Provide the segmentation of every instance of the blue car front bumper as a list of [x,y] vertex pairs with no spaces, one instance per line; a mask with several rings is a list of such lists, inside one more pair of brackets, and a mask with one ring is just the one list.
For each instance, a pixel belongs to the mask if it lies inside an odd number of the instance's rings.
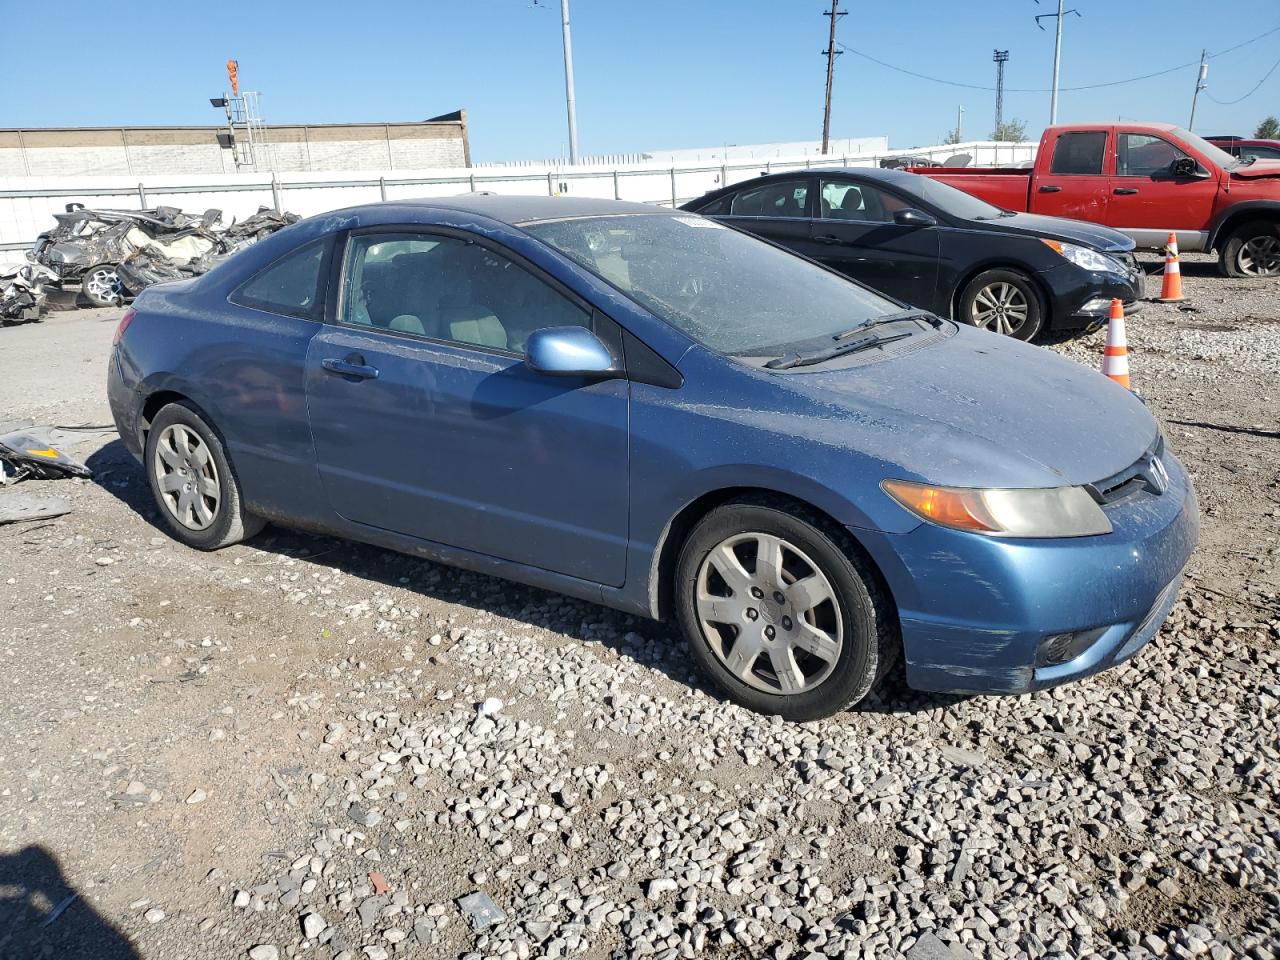
[[[1182,572],[1198,537],[1198,509],[1194,490],[1180,463],[1167,450],[1162,457],[1171,482],[1163,494],[1142,493],[1106,508],[1114,532],[1103,536],[1049,540],[996,539],[925,524],[904,535],[853,530],[879,564],[898,606],[909,686],[922,690],[963,693],[1025,693],[1095,674],[1133,656],[1156,634],[1176,601]],[[1062,662],[1045,662],[1046,642],[1067,634],[1081,635],[1088,643]]]

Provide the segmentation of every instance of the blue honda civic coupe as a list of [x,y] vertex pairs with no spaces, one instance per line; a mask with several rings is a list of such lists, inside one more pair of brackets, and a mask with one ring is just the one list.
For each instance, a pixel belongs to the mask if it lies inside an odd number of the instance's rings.
[[267,522],[334,534],[553,590],[652,618],[675,617],[699,665],[730,698],[755,710],[804,721],[855,705],[900,657],[910,686],[938,692],[1024,693],[1082,677],[1129,659],[1154,636],[1173,604],[1199,529],[1194,489],[1143,403],[1107,378],[1050,352],[895,303],[809,260],[695,214],[611,201],[474,195],[455,199],[375,204],[317,216],[274,234],[201,277],[148,288],[121,321],[110,363],[109,397],[121,439],[143,463],[163,520],[183,544],[211,551],[253,535]]

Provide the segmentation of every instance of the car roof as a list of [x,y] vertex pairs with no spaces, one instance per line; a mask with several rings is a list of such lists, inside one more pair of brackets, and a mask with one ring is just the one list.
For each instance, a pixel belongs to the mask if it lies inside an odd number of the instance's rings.
[[647,204],[597,198],[505,195],[486,193],[470,193],[454,197],[438,198],[425,198],[395,202],[404,205],[468,212],[516,226],[543,221],[609,216],[644,214],[673,214],[671,209]]
[[762,176],[751,180],[740,181],[722,189],[726,191],[749,186],[755,183],[765,183],[774,181],[800,178],[812,175],[850,175],[869,180],[908,187],[917,182],[920,175],[901,170],[875,167],[832,166],[825,167],[802,168],[791,171],[783,171]]

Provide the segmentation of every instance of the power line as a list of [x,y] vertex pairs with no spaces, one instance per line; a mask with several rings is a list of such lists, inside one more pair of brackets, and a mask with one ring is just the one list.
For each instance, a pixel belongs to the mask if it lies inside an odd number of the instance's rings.
[[1242,96],[1234,100],[1223,101],[1218,99],[1206,91],[1205,95],[1214,102],[1220,105],[1233,105],[1241,102],[1256,93],[1262,86],[1280,66],[1280,60],[1277,60],[1257,84]]
[[[867,53],[839,43],[841,49],[891,70],[934,83],[973,90],[994,91],[992,86],[955,81],[919,73],[877,58]],[[1167,75],[1200,64],[1197,59],[1158,71],[1121,80],[1059,88],[1060,92],[1097,89],[1118,86]],[[1218,52],[1208,55],[1208,59],[1219,57],[1259,41],[1280,31],[1280,25],[1264,33]],[[1032,93],[1051,92],[1052,88],[1005,88],[1005,92]]]

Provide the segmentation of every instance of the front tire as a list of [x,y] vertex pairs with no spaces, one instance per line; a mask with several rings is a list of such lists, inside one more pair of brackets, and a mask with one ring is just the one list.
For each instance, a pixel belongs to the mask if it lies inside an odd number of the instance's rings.
[[1280,225],[1273,221],[1260,220],[1248,223],[1234,230],[1220,251],[1219,270],[1226,276],[1234,278],[1280,277]]
[[849,546],[840,528],[816,515],[758,500],[740,500],[715,508],[692,529],[682,549],[676,571],[675,602],[678,621],[698,665],[730,699],[755,711],[798,721],[815,720],[847,709],[864,698],[892,660],[898,642],[891,608],[871,571]]
[[984,271],[967,284],[959,299],[958,320],[977,327],[1029,342],[1039,333],[1044,321],[1044,310],[1038,290],[1030,277],[1020,271],[1004,268]]
[[196,408],[184,402],[165,405],[152,421],[144,451],[144,460],[152,492],[162,517],[172,535],[187,546],[206,551],[216,550],[254,536],[265,525],[262,520],[245,512],[240,486],[220,439]]
[[96,307],[116,306],[123,302],[124,295],[123,288],[114,264],[96,264],[87,270],[81,279],[81,290],[87,300]]

